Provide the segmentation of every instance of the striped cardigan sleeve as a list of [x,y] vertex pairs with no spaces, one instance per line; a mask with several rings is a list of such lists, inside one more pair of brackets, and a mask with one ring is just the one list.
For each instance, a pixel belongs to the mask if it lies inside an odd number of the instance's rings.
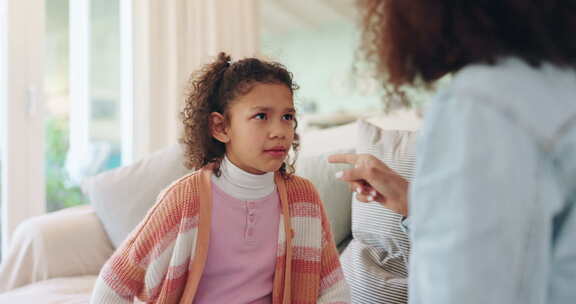
[[139,224],[105,264],[102,269],[97,279],[90,303],[103,303],[110,304],[133,303],[135,297],[144,302],[154,301],[161,289],[161,283],[169,267],[157,267],[166,261],[161,261],[162,256],[171,256],[166,252],[173,250],[174,240],[170,236],[175,234],[181,221],[178,203],[179,197],[178,192],[173,189],[168,189],[161,193],[157,202],[146,215],[143,221]]
[[[121,245],[107,262],[101,270],[93,290],[90,303],[98,303],[115,304],[132,303],[135,296],[141,291],[143,284],[143,280],[145,269],[142,268],[129,257],[135,254],[136,249],[132,245],[135,239],[130,239]],[[138,237],[137,233],[134,237]]]
[[339,256],[331,230],[330,224],[325,211],[323,203],[320,200],[322,229],[322,241],[321,264],[320,283],[319,298],[317,303],[322,304],[332,304],[351,303],[350,289],[345,279],[340,263]]

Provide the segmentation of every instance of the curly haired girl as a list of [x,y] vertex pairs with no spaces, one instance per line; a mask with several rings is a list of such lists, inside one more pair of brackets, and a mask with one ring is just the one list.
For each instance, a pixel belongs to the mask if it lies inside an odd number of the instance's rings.
[[136,297],[143,301],[157,303],[349,303],[349,290],[342,273],[337,252],[323,205],[313,185],[308,181],[293,174],[293,166],[288,160],[288,152],[298,147],[293,93],[296,88],[291,75],[282,65],[253,58],[233,62],[222,52],[215,62],[207,65],[194,77],[182,116],[184,127],[184,143],[187,167],[200,169],[176,182],[166,189],[144,220],[104,266],[92,297],[92,303],[127,303]]

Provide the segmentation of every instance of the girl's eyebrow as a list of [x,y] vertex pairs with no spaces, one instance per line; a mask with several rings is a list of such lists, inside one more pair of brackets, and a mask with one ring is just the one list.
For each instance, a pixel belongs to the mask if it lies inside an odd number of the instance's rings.
[[[255,106],[256,107],[252,107],[251,110],[254,111],[268,112],[272,110],[272,108],[271,107],[267,107]],[[296,111],[294,108],[290,107],[291,108],[286,108],[284,112],[291,113],[295,113]]]

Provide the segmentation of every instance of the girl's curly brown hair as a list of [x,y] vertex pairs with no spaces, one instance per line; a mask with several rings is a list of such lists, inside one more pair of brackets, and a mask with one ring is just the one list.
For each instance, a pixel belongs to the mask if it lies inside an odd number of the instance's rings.
[[477,63],[493,64],[499,58],[505,56],[518,56],[535,67],[546,61],[562,66],[576,67],[576,0],[408,0],[357,0],[360,9],[363,29],[362,52],[369,61],[375,61],[378,74],[385,85],[391,85],[393,90],[399,91],[400,86],[429,85],[445,75],[457,71],[468,64]]
[[[210,125],[209,117],[212,112],[218,112],[228,119],[227,113],[232,100],[249,92],[256,83],[270,83],[287,85],[292,94],[299,88],[293,81],[293,75],[282,65],[275,62],[268,62],[255,58],[247,58],[231,63],[231,57],[221,51],[215,62],[206,65],[192,76],[189,90],[181,116],[184,126],[183,135],[180,141],[184,146],[185,166],[190,169],[198,169],[210,163],[218,163],[213,172],[218,176],[220,175],[219,164],[225,154],[226,148],[224,144],[211,136]],[[295,159],[291,161],[287,160],[282,164],[280,171],[284,177],[290,176],[294,171]],[[292,148],[296,155],[299,147],[299,136],[295,133]]]

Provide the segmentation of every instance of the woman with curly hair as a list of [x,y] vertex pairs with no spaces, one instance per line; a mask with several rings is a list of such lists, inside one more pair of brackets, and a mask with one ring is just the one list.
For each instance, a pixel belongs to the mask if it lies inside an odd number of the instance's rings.
[[166,189],[141,223],[104,266],[93,293],[92,303],[131,303],[135,297],[145,302],[158,303],[350,303],[349,289],[344,279],[330,227],[323,205],[312,183],[294,175],[292,163],[288,159],[288,152],[298,147],[293,93],[296,88],[291,75],[282,65],[253,58],[232,62],[228,55],[221,53],[215,62],[207,65],[195,75],[182,115],[184,126],[184,142],[187,167],[200,169],[178,180]]
[[366,0],[360,1],[364,28],[364,50],[367,57],[376,61],[376,67],[388,91],[401,96],[404,86],[431,86],[442,77],[450,75],[450,83],[439,91],[427,109],[418,149],[414,180],[411,185],[371,155],[335,155],[329,160],[355,165],[338,176],[360,190],[357,197],[364,202],[374,201],[408,217],[403,223],[408,230],[412,245],[409,264],[409,302],[418,304],[483,303],[576,303],[576,0]]

